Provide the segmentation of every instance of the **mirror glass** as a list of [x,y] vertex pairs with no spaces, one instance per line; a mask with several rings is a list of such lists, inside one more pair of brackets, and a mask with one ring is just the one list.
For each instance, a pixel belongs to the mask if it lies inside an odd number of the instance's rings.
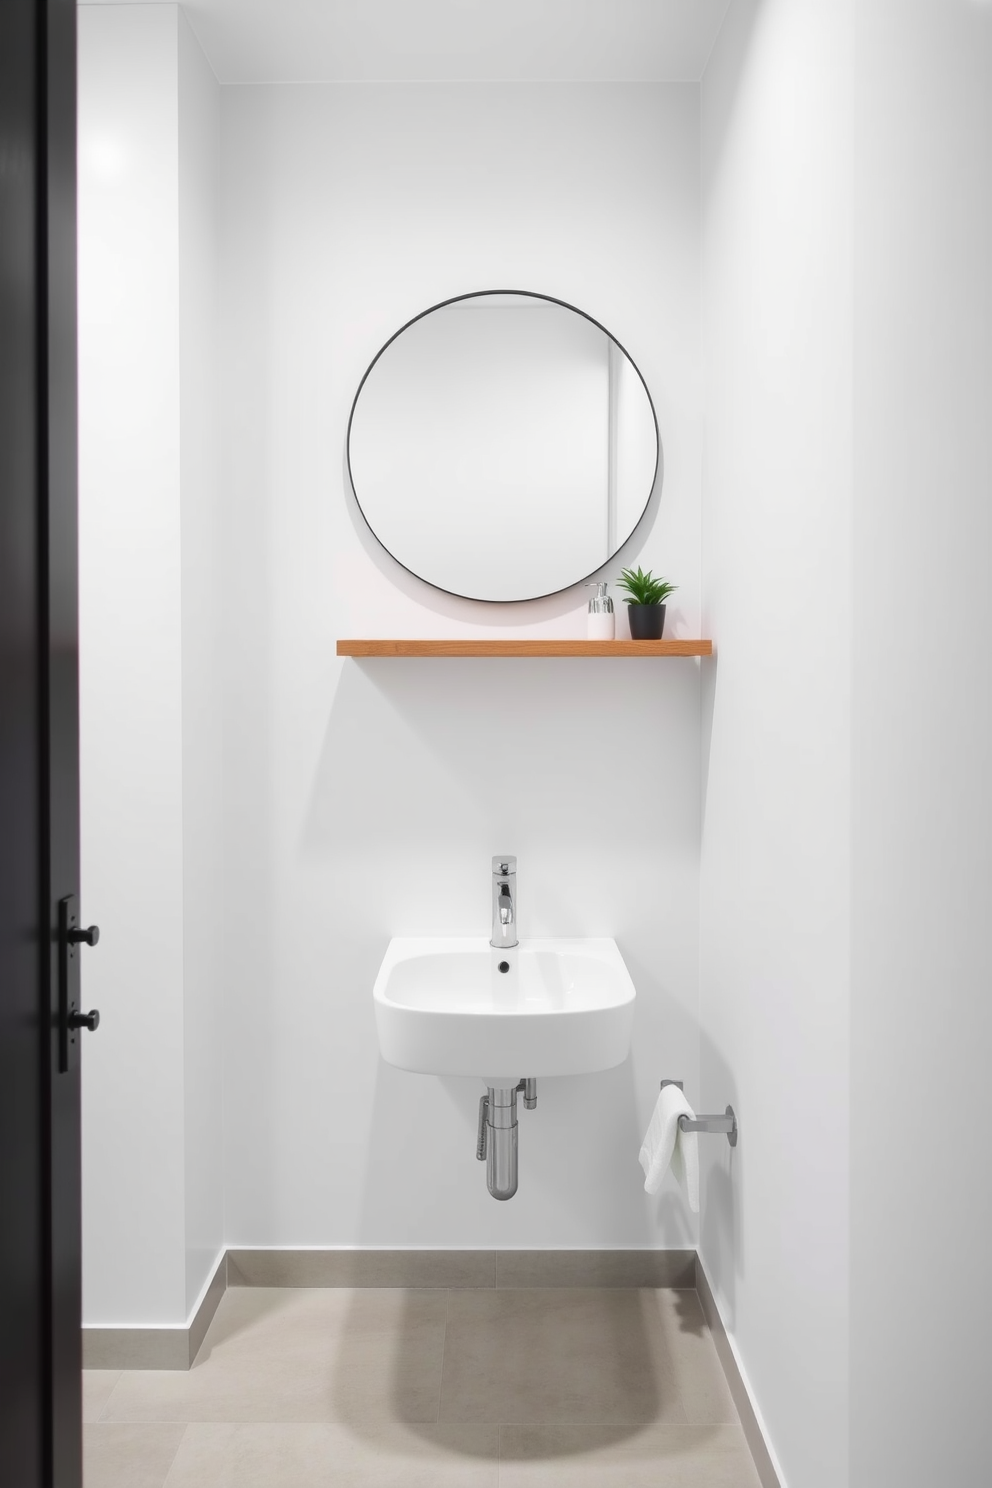
[[659,444],[654,409],[638,368],[615,339],[586,314],[551,298],[522,292],[492,292],[460,297],[424,312],[399,331],[379,353],[360,384],[348,427],[348,460],[353,489],[371,532],[401,565],[437,588],[468,598],[507,602],[539,597],[579,583],[615,556],[644,514],[657,473]]

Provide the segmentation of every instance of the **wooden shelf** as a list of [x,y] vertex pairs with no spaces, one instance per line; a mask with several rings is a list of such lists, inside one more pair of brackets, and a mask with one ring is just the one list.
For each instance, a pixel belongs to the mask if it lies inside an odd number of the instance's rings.
[[350,639],[337,641],[337,655],[355,657],[685,657],[708,656],[712,654],[712,641],[703,639],[647,641],[618,640],[614,641],[536,639],[518,640],[504,638],[496,640],[476,640]]

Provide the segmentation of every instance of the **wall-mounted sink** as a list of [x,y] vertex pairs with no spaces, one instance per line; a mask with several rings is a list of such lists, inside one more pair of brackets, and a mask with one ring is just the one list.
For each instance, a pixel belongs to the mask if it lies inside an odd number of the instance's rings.
[[636,989],[614,939],[522,939],[514,948],[496,950],[484,937],[420,939],[402,937],[391,939],[375,982],[373,994],[380,1049],[386,1062],[405,1070],[436,1075],[480,1076],[491,1086],[510,1086],[520,1078],[591,1073],[623,1062],[629,1048]]

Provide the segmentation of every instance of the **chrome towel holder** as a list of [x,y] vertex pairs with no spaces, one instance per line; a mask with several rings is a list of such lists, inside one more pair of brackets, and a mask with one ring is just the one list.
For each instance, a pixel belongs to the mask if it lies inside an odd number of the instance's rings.
[[[732,1106],[728,1105],[724,1115],[709,1114],[697,1115],[692,1118],[686,1115],[680,1116],[678,1124],[681,1131],[720,1134],[726,1134],[730,1147],[736,1147],[738,1139],[738,1122]],[[680,1090],[684,1088],[682,1080],[672,1080],[664,1079],[660,1082],[661,1090],[670,1085],[676,1085]]]

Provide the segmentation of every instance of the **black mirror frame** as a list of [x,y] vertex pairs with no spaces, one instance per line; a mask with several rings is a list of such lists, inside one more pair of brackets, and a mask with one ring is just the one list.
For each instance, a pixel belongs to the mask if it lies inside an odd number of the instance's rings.
[[[639,367],[624,345],[596,318],[567,301],[539,292],[515,289],[489,289],[455,295],[434,304],[409,319],[381,346],[361,378],[350,409],[346,437],[346,460],[349,480],[356,503],[367,528],[380,547],[402,568],[416,579],[441,593],[476,603],[502,605],[528,603],[534,600],[548,598],[584,584],[612,560],[634,533],[646,515],[657,482],[661,459],[661,442],[656,410],[647,384]],[[354,479],[351,461],[351,436],[356,407],[366,382],[377,363],[392,343],[414,324],[438,310],[466,300],[502,295],[512,295],[545,301],[578,314],[595,326],[615,344],[631,364],[641,383],[648,401],[654,427],[656,448],[654,469],[643,508],[630,532],[617,549],[592,570],[572,582],[557,589],[517,599],[485,599],[445,589],[412,570],[389,549],[376,532],[365,513]]]

